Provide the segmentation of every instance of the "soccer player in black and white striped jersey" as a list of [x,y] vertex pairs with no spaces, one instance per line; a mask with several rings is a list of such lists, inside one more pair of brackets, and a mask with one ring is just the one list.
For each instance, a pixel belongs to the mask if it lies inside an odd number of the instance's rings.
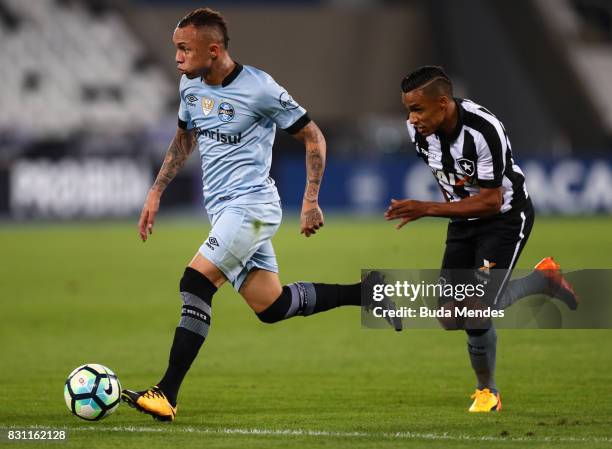
[[[534,211],[525,184],[525,176],[514,161],[509,139],[503,124],[487,109],[469,100],[453,97],[452,82],[440,66],[424,66],[407,75],[402,82],[402,100],[408,112],[407,128],[418,155],[431,169],[447,202],[428,202],[409,199],[393,200],[385,214],[387,220],[399,219],[398,229],[410,222],[425,216],[450,218],[442,267],[442,277],[451,282],[457,282],[457,270],[480,270],[491,276],[487,285],[489,302],[497,309],[504,309],[520,298],[535,294],[546,294],[559,299],[572,309],[577,308],[577,298],[571,286],[562,276],[558,264],[550,257],[543,259],[532,273],[524,278],[507,281],[530,234],[534,220]],[[496,357],[496,333],[492,322],[488,320],[476,328],[454,319],[442,320],[441,324],[447,329],[465,329],[468,335],[468,351],[477,379],[477,386],[470,412],[501,411],[501,401],[494,377]],[[490,275],[490,268],[496,268],[501,275]]]

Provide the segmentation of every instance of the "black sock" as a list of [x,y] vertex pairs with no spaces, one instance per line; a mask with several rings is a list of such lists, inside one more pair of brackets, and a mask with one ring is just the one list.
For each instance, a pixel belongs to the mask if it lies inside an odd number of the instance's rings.
[[182,382],[205,339],[204,337],[181,327],[176,327],[173,343],[170,352],[168,367],[158,386],[166,396],[172,405],[176,406],[178,391]]
[[172,346],[170,352],[168,367],[158,386],[166,396],[172,405],[176,405],[179,388],[186,374],[190,368],[207,336],[211,322],[210,318],[212,298],[217,289],[207,278],[197,271],[189,267],[185,271],[180,283],[180,291],[183,301],[181,317],[179,325],[176,329]]
[[347,285],[331,284],[323,284],[315,283],[314,285],[316,293],[316,302],[313,313],[316,313],[328,310],[336,307],[350,305],[361,306],[361,283]]
[[348,305],[361,305],[361,283],[345,285],[298,282],[283,287],[283,291],[277,300],[273,303],[265,310],[257,314],[261,321],[268,323],[273,323],[298,315],[307,316],[332,309],[338,307]]

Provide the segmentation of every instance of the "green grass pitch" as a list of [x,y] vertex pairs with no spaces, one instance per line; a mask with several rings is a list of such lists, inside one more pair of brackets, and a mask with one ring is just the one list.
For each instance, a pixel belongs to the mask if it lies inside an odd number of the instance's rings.
[[[63,381],[76,365],[96,361],[116,371],[124,387],[142,388],[158,380],[165,367],[172,333],[177,322],[180,303],[177,288],[183,269],[209,231],[207,224],[160,217],[150,242],[140,243],[134,222],[54,225],[1,225],[0,230],[0,317],[0,426],[67,428],[71,447],[317,448],[480,447],[612,447],[612,331],[542,330],[499,330],[497,381],[503,396],[503,413],[474,416],[466,412],[474,386],[463,333],[438,330],[396,332],[361,329],[358,309],[345,309],[306,318],[299,317],[274,325],[261,324],[238,295],[225,285],[214,299],[212,330],[179,396],[178,419],[172,424],[159,423],[124,406],[102,422],[88,423],[70,415],[62,399]],[[329,216],[325,228],[311,239],[301,237],[297,223],[288,219],[274,239],[283,282],[303,280],[355,283],[361,268],[438,268],[446,230],[444,220],[422,220],[397,231],[381,220],[361,220]],[[612,268],[612,218],[539,219],[518,265],[527,269],[545,255],[555,255],[565,268]],[[48,447],[48,443],[19,443],[19,447]]]

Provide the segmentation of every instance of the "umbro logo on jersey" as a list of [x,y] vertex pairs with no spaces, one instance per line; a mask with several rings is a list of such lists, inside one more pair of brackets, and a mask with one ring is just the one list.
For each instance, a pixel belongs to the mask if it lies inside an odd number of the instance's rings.
[[475,171],[475,162],[465,158],[458,158],[457,162],[462,172],[469,176],[473,176]]
[[210,236],[206,242],[206,244],[210,249],[214,251],[216,245],[217,248],[218,247],[220,246],[217,239],[215,239],[217,238]]
[[187,102],[187,107],[191,108],[195,108],[196,107],[198,102],[198,98],[197,96],[192,94],[188,94],[185,98]]

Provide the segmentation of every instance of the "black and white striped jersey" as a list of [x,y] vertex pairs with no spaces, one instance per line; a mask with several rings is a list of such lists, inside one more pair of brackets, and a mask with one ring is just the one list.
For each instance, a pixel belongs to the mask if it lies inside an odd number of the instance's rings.
[[436,133],[426,137],[421,134],[407,121],[408,131],[419,155],[430,167],[447,201],[457,201],[478,194],[481,187],[488,188],[502,187],[503,199],[500,213],[522,208],[528,196],[525,184],[525,178],[519,166],[514,163],[510,142],[503,124],[487,109],[469,100],[456,98],[459,120],[457,126],[451,136],[446,136]]

